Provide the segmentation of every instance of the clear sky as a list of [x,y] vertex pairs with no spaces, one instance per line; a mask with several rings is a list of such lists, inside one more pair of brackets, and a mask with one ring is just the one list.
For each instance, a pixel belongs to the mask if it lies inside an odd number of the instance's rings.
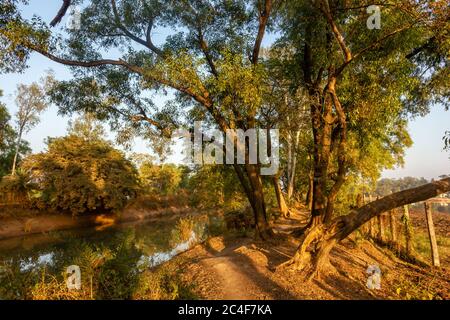
[[[384,177],[394,177],[413,176],[429,178],[435,178],[443,174],[450,174],[450,153],[443,151],[443,143],[442,138],[446,130],[450,130],[450,111],[445,111],[442,106],[433,106],[430,114],[425,117],[413,120],[409,125],[409,130],[414,142],[413,146],[406,151],[405,167],[383,172]],[[37,54],[33,54],[29,63],[30,67],[22,74],[12,74],[0,75],[0,87],[4,94],[2,100],[7,106],[11,114],[15,114],[14,93],[18,83],[30,83],[39,79],[47,70],[52,69],[55,73],[57,79],[62,80],[72,78],[68,68],[53,62]],[[68,118],[64,118],[58,115],[56,106],[51,106],[42,116],[42,122],[26,135],[25,139],[30,142],[34,152],[39,152],[45,148],[44,139],[49,136],[60,136],[65,134]],[[38,14],[47,22],[51,21],[61,4],[62,0],[46,0],[44,5],[42,0],[30,0],[30,4],[24,11],[24,15],[29,17],[33,14]],[[132,150],[136,152],[151,152],[143,140],[137,138]],[[156,34],[155,42],[162,38],[163,34]],[[175,155],[168,160],[175,161],[179,157]],[[62,23],[66,22],[65,18]]]

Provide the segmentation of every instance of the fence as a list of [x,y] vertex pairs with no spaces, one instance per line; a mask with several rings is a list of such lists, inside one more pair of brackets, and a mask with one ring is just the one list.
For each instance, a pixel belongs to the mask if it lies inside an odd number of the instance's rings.
[[[382,244],[387,245],[399,253],[403,250],[408,257],[415,257],[415,251],[413,239],[414,235],[412,227],[408,204],[401,208],[397,208],[388,212],[381,214],[367,222],[361,229],[362,233]],[[425,201],[423,205],[431,255],[431,261],[433,266],[440,267],[439,253],[432,213],[432,203],[440,204],[445,203],[450,204],[450,199],[444,198],[435,198]],[[369,203],[373,198],[369,196]]]

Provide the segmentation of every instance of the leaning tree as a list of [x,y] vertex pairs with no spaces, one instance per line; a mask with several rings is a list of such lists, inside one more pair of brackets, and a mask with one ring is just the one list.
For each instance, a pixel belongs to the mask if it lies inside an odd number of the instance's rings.
[[294,258],[286,263],[301,269],[310,269],[316,275],[329,264],[328,255],[333,246],[376,215],[402,205],[424,200],[450,189],[450,179],[445,179],[417,188],[393,194],[362,207],[343,216],[336,216],[335,211],[336,200],[349,176],[362,171],[361,164],[369,164],[374,173],[385,167],[401,160],[404,148],[410,143],[406,128],[408,117],[427,113],[430,104],[439,103],[449,107],[449,62],[448,58],[449,42],[449,20],[448,1],[418,1],[406,0],[393,2],[385,1],[333,1],[329,0],[303,1],[288,1],[283,8],[281,23],[282,36],[276,45],[282,50],[290,49],[291,53],[281,65],[287,67],[286,74],[292,82],[292,90],[305,90],[309,96],[310,119],[314,144],[311,154],[313,159],[313,192],[311,220],[302,237],[302,241]]

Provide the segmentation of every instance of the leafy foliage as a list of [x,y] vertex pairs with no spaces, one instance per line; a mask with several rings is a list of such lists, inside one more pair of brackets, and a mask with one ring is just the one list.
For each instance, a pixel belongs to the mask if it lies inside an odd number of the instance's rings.
[[[10,173],[16,149],[17,133],[11,124],[11,117],[5,105],[0,102],[0,178],[6,174]],[[31,150],[27,141],[22,141],[20,142],[17,162],[20,163],[22,156],[28,154]],[[1,96],[1,90],[0,92],[0,98]]]
[[203,208],[210,208],[222,206],[230,208],[241,208],[247,203],[239,185],[235,174],[229,166],[224,166],[206,165],[195,169],[190,177],[187,184],[187,188],[191,193],[191,205]]
[[149,193],[154,193],[162,195],[172,195],[179,190],[183,177],[184,172],[183,167],[179,167],[175,165],[171,164],[156,165],[149,162],[144,162],[139,169],[139,175],[141,183],[145,191]]
[[40,208],[69,211],[73,214],[104,210],[118,210],[124,207],[128,201],[136,197],[138,191],[137,172],[131,162],[126,159],[123,154],[102,140],[87,141],[77,136],[71,135],[61,138],[49,139],[48,146],[48,151],[30,156],[25,160],[22,167],[30,174],[32,180],[38,186],[32,190],[32,202]]

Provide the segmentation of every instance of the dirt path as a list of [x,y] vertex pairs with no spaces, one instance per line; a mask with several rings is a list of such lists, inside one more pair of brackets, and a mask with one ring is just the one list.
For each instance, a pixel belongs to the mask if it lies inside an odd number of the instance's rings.
[[231,300],[253,300],[258,298],[262,293],[250,280],[247,276],[236,267],[230,257],[218,257],[204,260],[203,263],[206,268],[210,268],[214,271],[222,289],[222,299]]
[[[213,272],[220,288],[220,299],[238,300],[275,299],[281,296],[287,299],[291,298],[287,290],[277,285],[269,279],[274,275],[269,269],[269,261],[267,255],[267,251],[265,252],[253,244],[251,240],[247,239],[242,242],[236,243],[209,243],[208,258],[202,259],[201,264],[205,269]],[[295,210],[289,219],[280,218],[274,226],[275,232],[281,233],[285,233],[304,224],[304,213]]]
[[201,257],[197,263],[190,266],[201,282],[205,284],[204,280],[207,279],[205,287],[207,298],[218,299],[241,300],[293,299],[286,288],[282,287],[273,280],[274,274],[269,265],[269,260],[263,249],[255,246],[251,239],[238,239],[229,243],[223,243],[223,237],[213,239],[215,243],[210,242],[205,246],[198,248],[196,255]]

